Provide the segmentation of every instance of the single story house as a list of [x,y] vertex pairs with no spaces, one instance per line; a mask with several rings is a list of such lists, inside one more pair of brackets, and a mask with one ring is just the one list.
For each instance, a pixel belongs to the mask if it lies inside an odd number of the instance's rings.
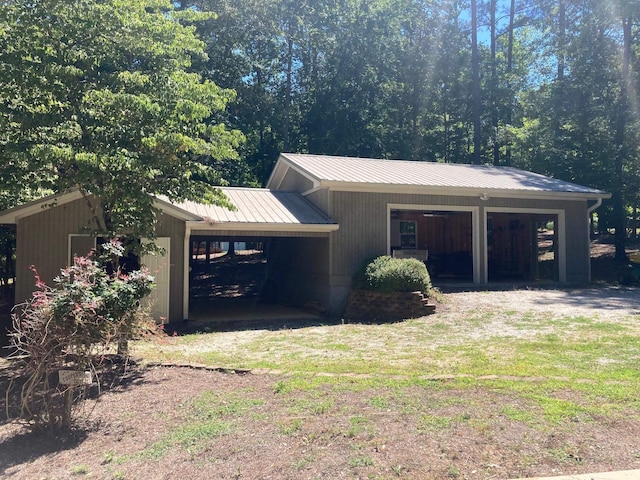
[[[142,260],[157,275],[154,314],[166,321],[189,319],[190,265],[192,242],[195,238],[221,242],[268,241],[267,279],[279,301],[292,304],[319,303],[331,314],[341,314],[354,274],[366,259],[385,254],[417,257],[425,261],[436,284],[455,282],[480,285],[496,282],[537,282],[582,283],[590,281],[589,214],[611,195],[602,191],[514,168],[281,153],[265,188],[221,188],[238,210],[190,202],[172,202],[158,198],[155,202],[160,211],[157,226],[158,243],[166,250],[165,258],[147,257]],[[97,240],[82,233],[92,216],[78,191],[72,191],[19,206],[0,213],[0,224],[16,224],[16,302],[26,299],[35,287],[29,265],[36,265],[43,281],[49,281],[77,254],[87,254]]]

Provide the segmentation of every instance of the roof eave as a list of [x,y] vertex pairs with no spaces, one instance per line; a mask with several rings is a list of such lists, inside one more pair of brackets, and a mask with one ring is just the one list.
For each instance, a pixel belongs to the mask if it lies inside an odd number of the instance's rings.
[[154,197],[154,206],[159,209],[163,212],[171,216],[180,220],[187,221],[193,221],[204,220],[199,216],[181,208],[163,199],[157,198],[159,197]]
[[313,183],[315,187],[320,186],[320,180],[310,172],[302,167],[298,164],[287,157],[288,153],[281,153],[271,174],[265,185],[267,189],[275,190],[279,189],[285,177],[288,170],[291,169],[299,173]]
[[335,223],[331,224],[300,224],[278,223],[264,223],[242,222],[211,222],[202,220],[200,221],[189,221],[187,224],[190,229],[216,231],[227,231],[231,230],[238,231],[259,231],[296,232],[319,233],[326,233],[338,230],[339,225]]
[[317,189],[326,189],[334,191],[340,191],[370,193],[394,193],[440,195],[477,197],[481,196],[503,198],[557,199],[575,200],[606,199],[611,198],[611,193],[598,191],[588,192],[546,191],[466,187],[429,186],[419,185],[389,184],[378,184],[351,182],[322,181]]
[[78,189],[73,189],[62,193],[50,195],[9,209],[4,212],[0,215],[0,224],[5,225],[17,224],[19,220],[28,216],[39,213],[48,209],[78,200],[83,198],[83,193]]

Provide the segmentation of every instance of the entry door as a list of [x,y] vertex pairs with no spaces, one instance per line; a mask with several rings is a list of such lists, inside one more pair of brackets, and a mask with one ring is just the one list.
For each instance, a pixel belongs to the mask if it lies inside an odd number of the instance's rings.
[[170,296],[170,266],[169,262],[170,256],[170,237],[160,237],[155,240],[156,245],[164,250],[164,255],[157,254],[153,255],[146,254],[142,258],[142,264],[148,268],[150,274],[155,277],[156,286],[149,296],[148,301],[151,302],[151,316],[159,323],[167,323],[169,320]]

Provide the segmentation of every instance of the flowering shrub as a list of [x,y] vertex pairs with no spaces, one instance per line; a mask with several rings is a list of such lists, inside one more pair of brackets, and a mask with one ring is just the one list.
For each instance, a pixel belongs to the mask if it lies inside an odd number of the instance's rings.
[[23,388],[21,397],[22,418],[47,425],[69,426],[72,419],[70,410],[74,402],[68,399],[68,387],[58,384],[56,374],[61,368],[80,371],[95,370],[95,362],[118,345],[120,351],[129,339],[153,328],[152,321],[139,302],[149,294],[154,285],[154,278],[143,269],[125,274],[116,267],[110,275],[103,265],[105,259],[112,262],[123,255],[124,251],[120,243],[113,241],[105,245],[103,256],[98,256],[102,261],[87,257],[75,257],[73,265],[62,270],[51,287],[42,282],[35,271],[37,288],[31,299],[21,306],[13,318],[14,330],[11,334],[12,345],[15,350],[15,356],[24,362],[28,379]]

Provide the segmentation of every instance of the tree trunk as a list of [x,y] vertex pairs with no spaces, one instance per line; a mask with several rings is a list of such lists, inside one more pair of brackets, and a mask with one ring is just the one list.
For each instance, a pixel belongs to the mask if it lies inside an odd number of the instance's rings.
[[473,142],[474,147],[473,154],[473,163],[478,165],[482,163],[481,149],[482,145],[481,120],[481,111],[479,59],[477,21],[477,0],[471,0],[471,14],[472,52],[472,87],[473,109],[473,127],[474,125]]
[[622,261],[626,261],[627,257],[625,249],[626,239],[626,215],[624,197],[624,172],[625,146],[625,134],[627,125],[628,107],[628,93],[631,86],[630,71],[631,45],[631,31],[632,21],[630,17],[622,18],[623,36],[623,57],[621,75],[621,83],[619,103],[616,113],[615,149],[616,149],[614,169],[613,213],[615,233],[615,258]]
[[[509,17],[508,36],[507,59],[507,76],[510,81],[513,68],[513,55],[515,12],[515,0],[511,0],[510,5]],[[506,122],[508,126],[511,126],[513,120],[512,119],[514,102],[511,96],[511,88],[509,88],[509,92],[510,96],[509,101],[510,103],[507,112],[507,117]],[[510,166],[512,162],[511,160],[512,156],[511,146],[511,142],[507,142],[507,146],[505,162],[507,166]]]
[[558,26],[556,48],[555,55],[557,59],[557,65],[556,86],[554,94],[554,105],[555,111],[552,116],[551,122],[554,138],[554,142],[560,138],[561,134],[561,126],[562,124],[561,117],[564,117],[564,84],[565,62],[566,36],[566,0],[559,0],[558,7]]
[[491,62],[490,96],[491,100],[491,118],[493,130],[492,132],[493,140],[493,165],[500,165],[499,123],[497,89],[497,63],[496,52],[497,48],[496,19],[497,0],[490,0],[490,40]]
[[287,46],[287,63],[286,72],[285,95],[283,103],[283,152],[290,152],[290,133],[292,85],[293,67],[293,44],[291,20],[288,27]]

